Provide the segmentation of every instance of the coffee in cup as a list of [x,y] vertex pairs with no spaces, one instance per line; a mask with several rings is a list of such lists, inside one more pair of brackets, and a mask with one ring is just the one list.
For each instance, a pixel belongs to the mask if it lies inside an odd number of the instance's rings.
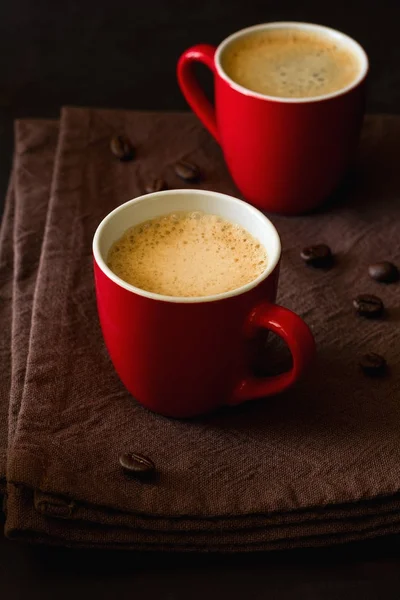
[[221,64],[227,75],[238,84],[252,91],[265,95],[284,98],[303,98],[316,97],[333,93],[350,85],[358,77],[361,67],[359,58],[342,40],[327,36],[315,31],[288,27],[275,29],[256,30],[236,39],[227,46],[221,57]]
[[[94,269],[98,312],[106,346],[121,381],[136,399],[148,409],[172,417],[192,417],[225,405],[235,405],[253,398],[264,398],[282,391],[297,381],[315,355],[315,342],[308,327],[301,318],[286,308],[276,304],[281,248],[278,234],[272,223],[257,209],[236,198],[205,190],[181,189],[146,194],[119,206],[103,219],[96,231],[93,241]],[[282,374],[262,378],[254,377],[252,370],[254,349],[260,330],[271,330],[286,342],[293,356],[292,369]],[[113,261],[113,254],[121,266],[134,265],[134,285],[125,281]],[[150,281],[137,280],[137,273],[149,277],[153,291],[144,289]],[[210,284],[211,294],[205,295]]]
[[267,257],[265,247],[243,227],[216,215],[198,211],[183,211],[163,215],[131,227],[111,247],[107,260],[109,268],[124,281],[138,288],[161,295],[180,297],[202,297],[227,292],[241,287],[257,278],[267,268]]
[[[236,32],[221,42],[217,48],[204,43],[187,49],[180,57],[177,68],[178,81],[185,97],[196,114],[221,146],[226,163],[234,182],[246,199],[264,211],[286,214],[297,214],[310,211],[332,196],[352,162],[356,153],[365,107],[365,85],[368,69],[368,58],[361,46],[347,35],[327,27],[308,23],[278,22],[258,25]],[[215,84],[214,105],[210,103],[197,81],[194,66],[199,61],[213,71]]]

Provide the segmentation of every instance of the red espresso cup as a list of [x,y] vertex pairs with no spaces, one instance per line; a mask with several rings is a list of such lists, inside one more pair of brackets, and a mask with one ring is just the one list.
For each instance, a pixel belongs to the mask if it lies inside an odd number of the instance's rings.
[[[240,31],[225,39],[217,48],[203,44],[194,46],[183,53],[178,62],[177,71],[179,85],[189,105],[220,145],[233,180],[246,199],[263,210],[285,214],[298,214],[311,210],[328,198],[340,182],[355,155],[363,118],[365,101],[365,82],[368,70],[368,59],[366,53],[358,43],[344,34],[330,28],[312,24],[293,22],[279,22],[254,26]],[[345,48],[357,62],[357,73],[350,84],[337,91],[322,96],[292,98],[269,96],[254,92],[238,84],[228,76],[223,67],[224,55],[241,39],[263,30],[293,29],[307,32]],[[205,64],[214,73],[215,109],[210,103],[194,77],[193,68],[195,61]]]
[[[111,359],[120,378],[128,390],[139,402],[152,411],[173,417],[190,417],[207,412],[224,405],[235,405],[254,398],[265,397],[285,390],[299,378],[314,356],[315,346],[313,337],[308,327],[301,318],[289,310],[275,304],[278,283],[281,248],[278,233],[270,221],[259,211],[245,202],[223,194],[199,190],[169,190],[136,198],[116,208],[98,225],[93,242],[95,280],[98,311],[104,339]],[[177,211],[199,211],[215,214],[244,227],[264,245],[269,264],[259,277],[238,289],[206,297],[181,297],[165,296],[143,290],[128,284],[113,273],[107,265],[107,257],[110,247],[130,227],[161,215]],[[291,370],[277,376],[257,379],[250,374],[250,342],[261,328],[273,331],[284,339],[292,352],[293,362]]]

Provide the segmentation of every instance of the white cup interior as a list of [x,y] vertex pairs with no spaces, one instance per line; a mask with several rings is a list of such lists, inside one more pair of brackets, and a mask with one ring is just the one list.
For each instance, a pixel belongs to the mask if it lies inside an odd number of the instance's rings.
[[[96,230],[93,241],[93,254],[98,265],[107,276],[122,287],[143,296],[163,301],[188,303],[214,301],[243,293],[256,286],[271,273],[279,261],[281,250],[280,240],[277,231],[270,221],[258,210],[245,202],[227,195],[203,190],[183,190],[170,190],[149,194],[133,199],[118,207],[105,217]],[[112,272],[107,265],[107,255],[113,243],[119,239],[128,228],[148,220],[177,211],[201,211],[220,216],[225,219],[238,224],[246,229],[265,247],[268,259],[267,266],[261,275],[251,282],[237,289],[227,292],[210,296],[194,297],[183,297],[165,296],[146,291],[126,283]]]
[[[360,44],[350,37],[334,29],[320,25],[310,23],[296,22],[272,22],[248,27],[233,34],[227,38],[218,46],[215,57],[215,62],[218,73],[224,79],[233,87],[244,94],[259,98],[277,102],[292,103],[306,103],[325,100],[341,95],[349,91],[355,87],[366,77],[369,66],[368,56]],[[359,70],[354,80],[348,85],[334,92],[328,94],[311,97],[290,98],[275,96],[270,96],[254,92],[240,85],[228,76],[222,67],[221,60],[224,52],[229,51],[229,47],[239,39],[261,31],[278,30],[281,29],[295,29],[312,33],[324,38],[331,40],[343,47],[353,54],[357,58],[359,65]]]

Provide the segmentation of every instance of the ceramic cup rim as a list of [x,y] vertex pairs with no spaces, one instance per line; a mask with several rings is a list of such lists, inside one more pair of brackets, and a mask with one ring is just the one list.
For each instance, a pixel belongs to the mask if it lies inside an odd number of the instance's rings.
[[[139,196],[122,204],[110,212],[99,224],[93,238],[92,250],[94,258],[98,266],[105,275],[120,287],[130,292],[152,300],[185,304],[213,302],[223,300],[244,294],[256,287],[272,273],[279,262],[281,254],[281,244],[278,232],[273,224],[261,211],[244,201],[229,195],[211,191],[203,190],[172,189]],[[195,297],[168,296],[147,291],[126,282],[111,271],[107,264],[100,247],[104,231],[116,217],[134,205],[148,202],[155,198],[162,199],[173,195],[192,196],[207,196],[215,198],[217,202],[231,203],[233,205],[244,207],[255,219],[261,220],[267,230],[268,237],[271,242],[267,249],[268,261],[267,266],[259,276],[250,282],[236,289],[212,295]],[[161,212],[159,217],[172,211]]]
[[[215,63],[216,69],[220,77],[228,83],[232,88],[245,95],[267,101],[289,104],[305,104],[329,100],[346,94],[355,88],[366,78],[369,68],[369,62],[367,54],[361,45],[354,39],[338,30],[325,26],[306,22],[286,21],[266,23],[256,25],[242,29],[232,34],[223,40],[217,48],[215,55]],[[222,67],[221,58],[228,45],[239,38],[258,31],[270,30],[272,29],[296,29],[304,31],[311,31],[326,37],[339,40],[353,53],[358,57],[360,65],[359,72],[352,82],[346,86],[328,94],[310,97],[294,97],[288,98],[284,97],[267,95],[252,91],[245,87],[240,85],[230,78]]]

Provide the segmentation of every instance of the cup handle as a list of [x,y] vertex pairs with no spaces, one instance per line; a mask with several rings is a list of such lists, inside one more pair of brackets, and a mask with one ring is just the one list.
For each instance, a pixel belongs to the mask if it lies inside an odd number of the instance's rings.
[[262,303],[252,311],[245,325],[245,337],[252,337],[257,329],[264,328],[272,331],[281,337],[287,344],[292,354],[293,364],[291,370],[276,376],[261,378],[249,376],[240,381],[229,404],[235,405],[251,399],[266,397],[282,392],[298,380],[314,358],[316,351],[314,338],[309,328],[301,318],[290,310],[274,304]]
[[192,47],[185,51],[181,56],[178,62],[177,69],[177,76],[179,85],[184,96],[191,108],[219,144],[219,139],[215,114],[215,110],[204,94],[197,81],[193,72],[193,62],[200,62],[209,67],[213,74],[216,75],[216,70],[214,56],[217,49],[211,45],[201,44]]

